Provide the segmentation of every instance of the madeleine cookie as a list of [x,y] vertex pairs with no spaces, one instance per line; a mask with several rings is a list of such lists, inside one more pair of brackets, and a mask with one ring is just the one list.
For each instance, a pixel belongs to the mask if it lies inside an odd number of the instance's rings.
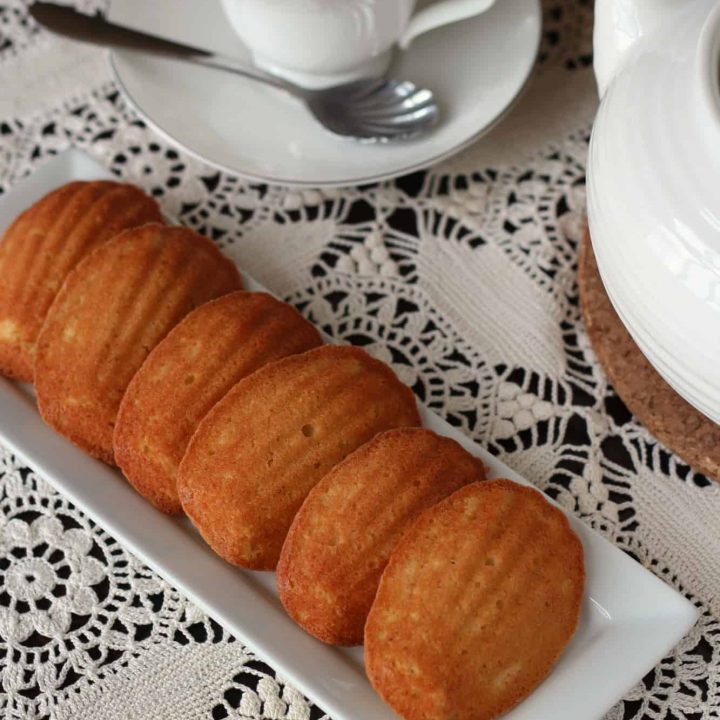
[[536,491],[505,480],[471,484],[422,514],[398,544],[384,573],[365,628],[365,656],[367,673],[374,687],[395,712],[407,720],[490,720],[510,710],[542,682],[572,637],[577,626],[584,584],[583,549],[563,513]]
[[107,181],[85,182],[78,181],[62,186],[44,197],[20,215],[7,229],[0,244],[0,373],[27,382],[33,381],[33,366],[36,340],[47,312],[68,273],[89,252],[123,230],[150,222],[163,222],[157,203],[133,185]]
[[421,424],[412,391],[400,382],[389,367],[356,347],[324,346],[305,353],[273,362],[238,383],[207,415],[196,430],[179,469],[178,490],[182,506],[213,550],[233,564],[254,569],[274,569],[283,543],[296,512],[313,486],[338,462],[380,432],[395,427]]
[[157,345],[132,380],[122,401],[114,432],[115,460],[132,485],[158,508],[166,513],[178,513],[182,511],[177,492],[177,470],[192,435],[207,412],[240,380],[271,361],[322,345],[318,331],[292,307],[266,294],[239,291],[209,302],[194,310]]
[[222,255],[213,243],[189,229],[155,224],[128,230],[94,250],[67,277],[48,314],[37,342],[35,374],[36,393],[41,416],[56,430],[93,455],[109,463],[113,462],[112,436],[119,405],[129,383],[152,349],[190,311],[205,301],[238,289],[242,284],[235,264]]
[[421,428],[402,428],[382,433],[358,449],[333,469],[312,489],[295,518],[283,547],[278,567],[277,581],[280,598],[286,610],[307,631],[326,643],[342,645],[362,644],[365,623],[383,571],[396,544],[419,514],[465,485],[485,479],[483,463],[452,440]]

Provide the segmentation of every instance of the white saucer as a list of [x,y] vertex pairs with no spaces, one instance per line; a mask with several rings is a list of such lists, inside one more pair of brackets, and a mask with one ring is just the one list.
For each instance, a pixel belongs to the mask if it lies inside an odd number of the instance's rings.
[[[427,167],[459,151],[489,129],[520,94],[534,66],[541,34],[541,12],[539,0],[501,0],[484,15],[437,30],[419,38],[407,52],[399,56],[392,75],[413,80],[434,90],[444,112],[440,127],[422,139],[389,145],[368,145],[333,136],[318,125],[298,101],[278,91],[229,74],[176,61],[150,57],[123,51],[112,54],[112,65],[118,83],[144,119],[169,140],[212,165],[255,181],[298,186],[343,186],[374,182]],[[113,0],[109,18],[127,25],[139,27],[241,56],[244,51],[224,19],[218,0]]]

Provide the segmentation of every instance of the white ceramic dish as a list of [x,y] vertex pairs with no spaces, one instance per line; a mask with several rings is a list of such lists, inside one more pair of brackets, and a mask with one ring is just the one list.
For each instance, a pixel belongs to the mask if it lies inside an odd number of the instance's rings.
[[[399,55],[392,76],[407,78],[434,89],[444,116],[438,129],[420,139],[389,145],[371,145],[333,136],[318,125],[298,101],[278,91],[229,74],[184,63],[125,52],[115,52],[111,57],[115,78],[139,113],[161,134],[190,153],[222,169],[256,181],[299,186],[331,186],[354,185],[378,181],[429,166],[461,150],[493,125],[519,95],[534,66],[541,33],[541,13],[538,0],[502,0],[481,16],[440,28],[417,39],[406,53]],[[219,0],[172,0],[172,12],[168,8],[168,0],[113,0],[109,15],[112,20],[238,56],[239,41],[224,18]]]
[[[330,649],[307,635],[284,614],[275,594],[273,573],[242,572],[216,557],[187,522],[160,514],[134,492],[118,472],[89,457],[49,429],[39,417],[29,389],[0,378],[0,439],[118,540],[273,665],[279,672],[337,720],[392,720],[395,716],[376,696],[364,675],[361,649]],[[689,602],[596,533],[571,516],[570,521],[584,544],[587,572],[586,594],[578,633],[548,679],[527,700],[506,717],[510,720],[589,720],[600,717],[680,640],[696,620],[697,612]],[[108,177],[108,172],[80,151],[70,151],[50,161],[0,199],[0,234],[19,212],[54,187],[69,180]],[[527,485],[523,479],[428,410],[422,409],[424,424],[436,431],[454,438],[486,463],[494,477],[503,476]],[[248,287],[258,287],[247,277]]]

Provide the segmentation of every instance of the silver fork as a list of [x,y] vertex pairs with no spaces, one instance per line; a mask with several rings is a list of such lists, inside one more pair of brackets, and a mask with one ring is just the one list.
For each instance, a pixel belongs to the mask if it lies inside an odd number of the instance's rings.
[[44,2],[35,2],[29,9],[30,15],[41,25],[52,32],[71,39],[116,49],[129,49],[191,62],[233,73],[285,91],[304,102],[312,114],[322,125],[335,134],[363,140],[385,142],[413,138],[429,130],[437,124],[439,111],[432,92],[409,81],[399,81],[380,78],[370,78],[318,90],[309,90],[277,77],[265,74],[245,66],[235,60],[206,50],[167,40],[114,24],[99,16],[90,16],[79,12],[70,7]]

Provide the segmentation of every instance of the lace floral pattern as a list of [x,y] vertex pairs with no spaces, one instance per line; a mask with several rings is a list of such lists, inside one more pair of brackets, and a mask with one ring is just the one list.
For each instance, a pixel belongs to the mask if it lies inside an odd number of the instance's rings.
[[[0,4],[0,60],[12,54],[17,54],[30,45],[39,34],[38,26],[27,13],[27,8],[31,4],[30,0],[11,0]],[[75,6],[85,12],[92,13],[103,10],[108,6],[109,0],[80,0],[72,3]]]
[[[710,568],[717,541],[695,517],[716,517],[720,507],[719,488],[661,447],[627,411],[597,365],[580,317],[576,279],[577,251],[584,224],[584,171],[594,100],[591,65],[591,0],[552,0],[544,3],[545,26],[540,69],[526,99],[497,131],[460,156],[430,170],[366,188],[298,191],[250,184],[209,167],[165,143],[134,114],[110,80],[78,99],[62,98],[50,112],[0,118],[0,189],[7,189],[49,156],[72,145],[87,150],[119,175],[140,184],[161,201],[164,211],[212,238],[258,280],[289,301],[332,336],[362,346],[389,363],[421,399],[676,588],[688,594],[703,612],[702,619],[680,645],[609,713],[609,720],[697,720],[718,714],[720,570]],[[6,451],[0,451],[0,707],[7,718],[95,717],[87,699],[96,687],[126,687],[139,674],[153,674],[157,658],[188,650],[181,665],[203,674],[210,657],[220,668],[186,716],[318,720],[325,715],[130,554]],[[0,7],[0,57],[20,55],[41,35],[27,17],[25,2],[14,0]],[[530,139],[503,136],[504,127],[532,127]]]
[[[8,717],[41,717],[58,696],[72,691],[78,683],[100,680],[106,673],[124,665],[145,648],[162,641],[189,642],[189,638],[201,639],[210,633],[202,629],[211,622],[182,600],[178,593],[140,563],[45,482],[4,450],[0,451],[0,654],[3,658],[0,703]],[[223,638],[223,631],[215,625],[214,639]]]

